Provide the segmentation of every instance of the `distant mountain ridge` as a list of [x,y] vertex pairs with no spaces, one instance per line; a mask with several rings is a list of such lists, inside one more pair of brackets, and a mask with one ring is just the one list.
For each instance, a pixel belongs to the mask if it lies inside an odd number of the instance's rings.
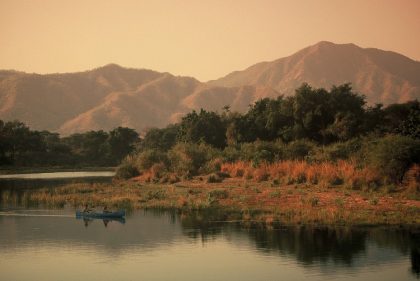
[[304,49],[290,56],[270,62],[261,62],[242,71],[237,71],[219,79],[203,83],[191,77],[185,77],[143,69],[124,68],[115,64],[111,64],[84,72],[40,75],[14,71],[0,70],[0,119],[7,120],[19,119],[34,129],[56,131],[65,135],[91,130],[109,130],[117,126],[126,126],[141,131],[149,127],[161,127],[178,120],[184,114],[194,109],[220,110],[224,105],[230,105],[232,110],[245,111],[249,105],[261,98],[268,97],[274,98],[281,94],[290,96],[304,81],[315,87],[326,87],[351,82],[356,91],[365,94],[369,103],[395,103],[420,98],[420,63],[399,54],[375,49],[364,49],[352,44],[335,44],[328,42],[321,42]]
[[257,85],[269,87],[286,95],[293,94],[295,89],[305,81],[315,87],[321,87],[330,88],[332,84],[337,85],[350,82],[355,90],[366,95],[368,103],[381,103],[386,104],[402,102],[420,97],[420,62],[412,60],[398,53],[371,48],[361,48],[353,44],[336,44],[329,42],[323,41],[299,51],[293,55],[270,62],[258,63],[242,71],[235,71],[217,80],[211,81],[207,84],[228,87],[242,85]]

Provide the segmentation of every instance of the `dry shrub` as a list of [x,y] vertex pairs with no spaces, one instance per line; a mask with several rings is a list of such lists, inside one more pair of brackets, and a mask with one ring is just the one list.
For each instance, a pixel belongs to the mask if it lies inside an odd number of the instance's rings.
[[306,182],[306,172],[308,164],[307,162],[303,161],[293,161],[290,166],[291,170],[290,171],[290,175],[293,181],[297,183],[301,183]]
[[238,162],[232,163],[223,163],[220,168],[221,172],[223,172],[228,174],[232,177],[243,177],[245,174],[245,172],[250,166],[249,162],[239,161]]
[[255,168],[253,173],[253,177],[257,182],[266,181],[270,178],[269,169],[269,165],[265,164],[261,164],[259,167]]
[[158,163],[156,164],[152,164],[154,165],[150,168],[150,172],[153,179],[158,179],[162,176],[166,169],[165,165],[162,163]]
[[206,163],[206,165],[202,168],[204,169],[199,169],[202,171],[200,172],[208,173],[212,173],[216,172],[221,171],[222,163],[223,165],[223,160],[220,158],[215,158]]
[[407,186],[407,191],[415,193],[420,192],[420,165],[416,164],[415,164],[407,171],[404,177],[403,182],[404,185]]
[[337,165],[330,162],[323,162],[325,163],[316,164],[318,165],[317,170],[319,170],[320,175],[319,176],[321,186],[325,186],[338,185],[343,183],[343,180],[339,169]]
[[210,183],[219,183],[223,181],[223,177],[221,177],[216,173],[212,173],[214,174],[210,174],[207,178],[207,181],[205,182]]
[[243,176],[246,179],[253,179],[254,175],[254,172],[255,168],[251,166],[253,165],[250,165],[246,166],[244,171]]
[[306,178],[307,182],[311,183],[312,184],[318,184],[320,175],[319,170],[318,170],[316,165],[311,165],[307,167],[306,170],[305,175],[306,173]]
[[174,173],[170,173],[168,176],[168,182],[171,184],[176,183],[180,181],[179,177]]

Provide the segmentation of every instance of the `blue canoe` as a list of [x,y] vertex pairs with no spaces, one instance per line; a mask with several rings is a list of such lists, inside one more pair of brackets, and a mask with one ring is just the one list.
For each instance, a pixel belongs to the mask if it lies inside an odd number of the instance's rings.
[[83,217],[87,218],[91,218],[108,219],[123,218],[125,215],[125,210],[118,210],[120,211],[110,212],[88,212],[76,211],[76,218],[83,218]]

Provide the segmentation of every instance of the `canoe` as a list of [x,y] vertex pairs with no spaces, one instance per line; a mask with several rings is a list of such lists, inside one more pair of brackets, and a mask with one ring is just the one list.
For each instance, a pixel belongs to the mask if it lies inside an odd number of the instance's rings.
[[93,218],[98,218],[102,219],[113,218],[123,218],[125,215],[125,210],[118,210],[120,211],[110,212],[88,212],[76,211],[76,217],[82,218],[80,217]]

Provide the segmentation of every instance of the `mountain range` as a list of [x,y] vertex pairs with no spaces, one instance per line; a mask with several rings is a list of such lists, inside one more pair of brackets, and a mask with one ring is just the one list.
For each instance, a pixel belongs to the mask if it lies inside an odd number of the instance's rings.
[[64,135],[92,130],[110,130],[118,126],[132,127],[139,132],[151,127],[162,127],[178,120],[185,113],[202,108],[209,110],[221,110],[223,106],[230,105],[232,111],[244,112],[256,100],[267,97],[275,98],[280,95],[291,95],[304,81],[315,87],[329,88],[333,85],[352,83],[354,90],[366,96],[368,104],[380,103],[385,104],[398,103],[420,98],[420,63],[397,53],[370,48],[361,48],[353,44],[336,44],[323,41],[301,50],[290,56],[273,61],[258,63],[244,70],[233,72],[219,79],[206,82],[201,82],[191,77],[176,76],[151,70],[126,68],[112,64],[84,72],[43,75],[4,70],[0,71],[0,119],[7,120],[17,119],[24,122],[33,129],[55,131]]

